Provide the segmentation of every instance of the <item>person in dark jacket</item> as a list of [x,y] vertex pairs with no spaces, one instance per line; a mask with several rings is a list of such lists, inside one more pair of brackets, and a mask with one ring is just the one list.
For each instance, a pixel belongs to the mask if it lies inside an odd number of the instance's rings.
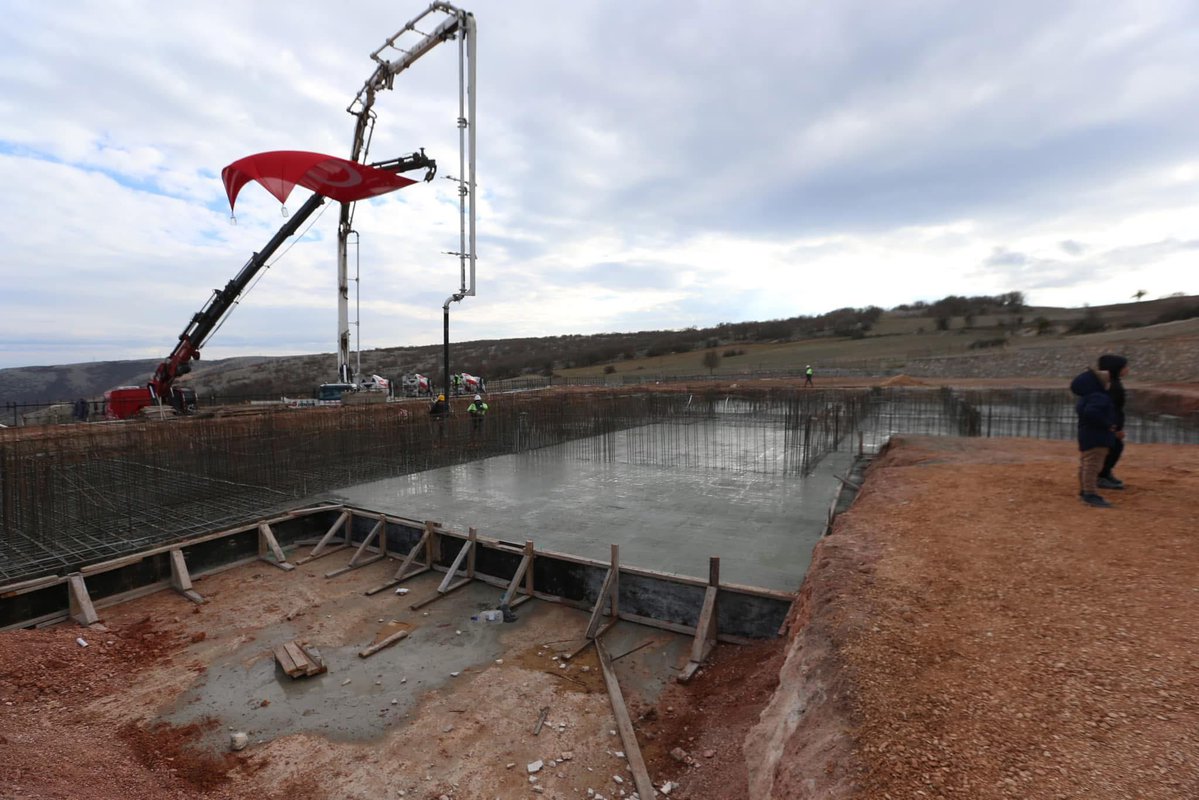
[[1107,372],[1090,368],[1073,379],[1070,389],[1077,396],[1076,409],[1078,416],[1078,438],[1080,454],[1080,499],[1089,505],[1096,507],[1110,507],[1110,503],[1098,493],[1098,476],[1109,450],[1115,440],[1116,418],[1115,406],[1107,391],[1110,380]]
[[1098,359],[1098,368],[1108,372],[1110,376],[1109,396],[1112,400],[1116,414],[1116,435],[1098,477],[1097,484],[1099,488],[1119,490],[1124,489],[1124,483],[1113,474],[1112,470],[1122,455],[1124,448],[1124,431],[1125,415],[1124,411],[1126,396],[1122,380],[1129,372],[1128,361],[1125,357],[1113,354],[1105,354]]
[[435,426],[437,435],[443,438],[445,431],[445,420],[450,411],[444,394],[439,394],[436,400],[430,404],[429,415]]

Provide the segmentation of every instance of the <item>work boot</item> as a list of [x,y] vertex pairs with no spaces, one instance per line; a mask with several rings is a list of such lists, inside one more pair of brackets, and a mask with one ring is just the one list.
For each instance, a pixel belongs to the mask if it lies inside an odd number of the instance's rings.
[[1125,486],[1124,482],[1114,477],[1101,477],[1098,478],[1097,483],[1098,487],[1101,488],[1116,490],[1123,490]]
[[1090,506],[1102,508],[1109,508],[1112,504],[1110,503],[1100,495],[1093,493],[1086,493],[1081,495],[1081,500]]

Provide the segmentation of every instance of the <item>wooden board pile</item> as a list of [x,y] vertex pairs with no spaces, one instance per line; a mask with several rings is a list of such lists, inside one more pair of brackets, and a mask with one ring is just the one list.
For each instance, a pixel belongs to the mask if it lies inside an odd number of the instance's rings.
[[326,672],[327,668],[319,654],[314,648],[305,646],[294,640],[277,646],[274,650],[274,656],[281,669],[291,678],[312,676]]

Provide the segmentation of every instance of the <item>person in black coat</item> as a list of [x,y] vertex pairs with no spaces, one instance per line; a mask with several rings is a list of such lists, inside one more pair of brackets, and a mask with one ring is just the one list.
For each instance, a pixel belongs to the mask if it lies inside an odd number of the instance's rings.
[[1129,372],[1128,359],[1120,355],[1106,354],[1099,358],[1098,368],[1108,372],[1110,376],[1109,396],[1112,400],[1116,414],[1116,435],[1098,477],[1097,484],[1099,488],[1119,490],[1124,488],[1124,483],[1113,474],[1112,470],[1122,455],[1124,448],[1124,431],[1125,415],[1124,411],[1126,396],[1122,380]]
[[1110,503],[1098,493],[1098,476],[1108,453],[1116,439],[1116,418],[1115,406],[1107,390],[1111,382],[1107,372],[1089,368],[1071,382],[1071,391],[1077,396],[1076,409],[1078,416],[1078,438],[1080,454],[1079,478],[1080,482],[1080,499],[1089,505],[1096,507],[1110,507]]
[[445,421],[450,410],[444,394],[439,394],[436,400],[430,404],[429,412],[430,418],[434,424],[436,432],[439,437],[443,437],[445,433]]

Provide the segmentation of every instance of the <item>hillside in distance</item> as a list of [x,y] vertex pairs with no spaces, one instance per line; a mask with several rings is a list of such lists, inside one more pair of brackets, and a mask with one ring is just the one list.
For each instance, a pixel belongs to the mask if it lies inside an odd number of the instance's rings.
[[[1019,291],[997,296],[960,297],[903,305],[887,310],[876,307],[839,309],[825,314],[775,320],[729,323],[703,328],[451,342],[451,370],[483,375],[490,381],[530,375],[596,375],[648,370],[665,375],[732,374],[749,369],[794,369],[804,359],[823,365],[876,362],[900,368],[905,359],[991,352],[993,348],[1028,348],[1106,332],[1128,331],[1199,316],[1199,297],[1178,295],[1160,299],[1083,308],[1027,307]],[[238,398],[302,397],[311,395],[317,385],[334,379],[336,356],[328,353],[278,357],[249,357],[193,362],[193,372],[182,380],[202,395]],[[155,359],[0,369],[0,403],[45,403],[98,398],[115,385],[145,385],[159,361]],[[396,379],[405,373],[420,372],[441,381],[442,345],[374,349],[351,355],[351,364],[361,363],[361,372]]]

